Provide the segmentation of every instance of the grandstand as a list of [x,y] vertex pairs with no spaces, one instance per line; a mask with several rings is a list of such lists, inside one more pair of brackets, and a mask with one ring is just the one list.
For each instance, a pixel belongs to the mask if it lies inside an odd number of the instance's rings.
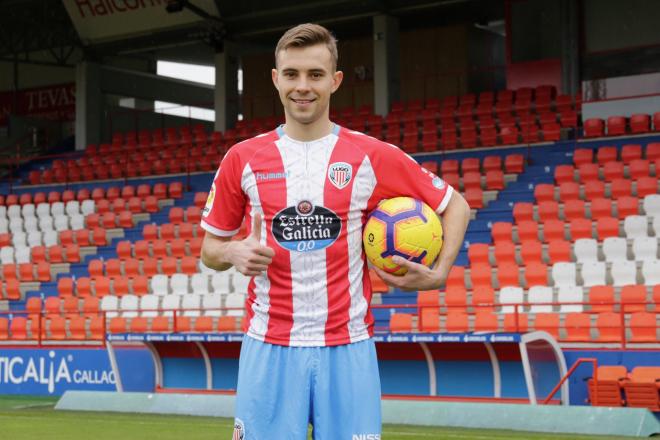
[[[219,0],[138,2],[124,11],[103,2],[31,0],[0,5],[0,32],[15,36],[22,26],[42,38],[0,46],[0,78],[0,394],[64,395],[62,408],[87,410],[83,390],[106,412],[121,406],[122,391],[146,392],[166,412],[169,395],[196,394],[221,399],[234,393],[249,278],[232,269],[220,273],[203,266],[199,256],[204,233],[199,224],[213,175],[229,147],[283,123],[283,114],[266,74],[272,63],[272,50],[282,30],[301,21],[317,21],[333,29],[340,41],[340,68],[346,72],[345,85],[333,96],[332,121],[396,145],[463,194],[473,210],[465,242],[444,289],[409,293],[389,287],[371,270],[375,327],[386,421],[393,423],[641,436],[660,433],[660,241],[660,65],[654,55],[660,41],[652,30],[660,10],[654,2],[488,1],[483,0],[387,2],[387,14],[374,2],[334,1],[306,6],[287,1],[241,5]],[[215,66],[215,87],[154,74],[159,59]],[[509,421],[513,404],[535,421],[542,410],[554,411],[547,424]],[[187,108],[186,118],[155,112],[155,100]],[[214,121],[193,118],[191,106],[215,110]],[[607,422],[601,407],[617,408],[627,422]],[[639,29],[614,42],[604,22],[621,29]],[[40,374],[35,380],[25,367],[7,368],[31,364]],[[465,421],[459,411],[485,415]],[[249,227],[245,223],[235,239],[245,238]],[[50,40],[39,26],[53,27]]]

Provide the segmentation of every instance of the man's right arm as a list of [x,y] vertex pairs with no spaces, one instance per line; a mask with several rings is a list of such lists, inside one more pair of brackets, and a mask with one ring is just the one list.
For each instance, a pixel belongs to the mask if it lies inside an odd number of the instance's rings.
[[228,260],[231,253],[231,248],[232,242],[231,237],[222,237],[206,232],[202,243],[201,258],[203,264],[212,269],[219,271],[224,271],[232,267],[232,263]]
[[250,235],[242,240],[233,240],[229,237],[222,237],[206,232],[202,245],[201,256],[202,262],[208,267],[220,271],[226,270],[233,266],[242,274],[248,276],[255,276],[266,270],[276,252],[274,250],[260,243],[262,219],[261,215],[256,215],[254,223],[254,227]]

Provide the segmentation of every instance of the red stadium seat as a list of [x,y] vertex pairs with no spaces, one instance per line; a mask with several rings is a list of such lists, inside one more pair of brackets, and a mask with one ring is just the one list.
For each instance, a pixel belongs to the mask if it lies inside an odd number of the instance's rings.
[[535,317],[534,324],[535,330],[545,331],[557,339],[559,338],[559,315],[551,313],[537,313]]
[[489,257],[489,245],[485,243],[474,243],[469,246],[468,251],[468,258],[471,265],[481,263],[486,264],[490,264]]
[[513,154],[505,156],[505,162],[504,167],[506,173],[522,173],[524,168],[524,156],[520,154]]
[[631,315],[629,324],[632,335],[630,341],[633,342],[657,342],[658,340],[656,333],[657,331],[656,314],[647,312],[636,312]]
[[541,222],[545,223],[550,220],[555,220],[559,218],[559,203],[553,200],[549,201],[543,201],[538,204],[538,216]]
[[624,178],[624,166],[622,162],[614,161],[610,162],[606,162],[603,167],[603,173],[605,181],[610,182],[614,180]]
[[476,310],[493,310],[494,305],[495,301],[495,296],[493,288],[489,285],[481,285],[473,288],[472,293],[472,303],[475,307]]
[[390,331],[393,333],[400,332],[404,332],[408,333],[412,331],[412,315],[405,313],[393,313],[390,318]]
[[597,198],[605,198],[605,185],[603,181],[597,180],[593,180],[585,183],[584,185],[585,199],[588,200],[593,200]]
[[644,312],[646,309],[646,286],[642,285],[626,285],[621,288],[620,296],[620,300],[625,312],[627,313],[638,312]]
[[585,202],[582,200],[571,200],[569,199],[565,201],[563,209],[564,215],[564,219],[569,222],[573,220],[581,218],[585,218],[586,213]]
[[496,276],[498,281],[499,288],[502,288],[504,286],[520,286],[519,275],[519,269],[516,263],[502,263],[498,265],[496,272]]
[[611,116],[607,118],[607,134],[610,136],[618,136],[626,134],[626,118],[622,116]]
[[591,118],[584,121],[584,136],[588,138],[593,137],[602,137],[604,134],[604,128],[605,124],[603,120],[598,118]]
[[555,182],[560,185],[569,182],[575,182],[575,170],[573,166],[569,165],[559,165],[555,167],[554,176]]
[[534,196],[537,203],[545,201],[554,201],[555,199],[554,192],[555,186],[551,184],[537,184],[534,189]]
[[648,177],[650,174],[650,164],[649,160],[645,159],[635,159],[630,161],[629,165],[628,165],[630,177],[634,180],[644,177]]
[[593,163],[594,153],[593,149],[582,148],[578,148],[574,150],[573,158],[573,162],[576,167],[588,163]]
[[549,284],[548,277],[548,269],[546,265],[540,262],[532,262],[526,261],[525,272],[524,276],[526,283],[526,287],[529,288],[533,286],[546,286]]
[[[648,195],[654,194],[658,194],[658,177],[645,176],[640,178],[636,182],[636,193],[637,197],[642,198]],[[658,175],[658,171],[656,171],[656,176]]]
[[[651,161],[654,161],[660,158],[660,142],[653,142],[648,144],[647,145],[645,158]],[[660,131],[660,127],[659,126],[656,130],[656,131]]]
[[599,165],[594,163],[589,163],[578,166],[578,170],[579,178],[582,183],[585,183],[591,181],[595,181],[599,179]]
[[633,114],[630,119],[630,123],[631,133],[635,134],[642,133],[646,133],[650,131],[650,116],[646,114]]
[[589,342],[591,339],[590,333],[591,329],[591,318],[589,314],[583,313],[568,313],[565,317],[565,321],[564,325],[566,332],[565,340],[570,341]]
[[627,144],[622,146],[621,153],[621,159],[625,164],[629,164],[631,161],[641,159],[642,157],[642,146],[638,144]]
[[588,219],[584,218],[578,218],[571,221],[569,226],[570,232],[570,237],[572,241],[582,238],[593,238],[592,225],[592,221]]
[[508,241],[512,240],[512,231],[513,225],[508,222],[497,222],[492,225],[491,233],[494,242],[504,241]]
[[534,220],[533,215],[533,204],[526,202],[519,202],[514,205],[513,211],[513,215],[516,222],[517,223],[524,220]]
[[603,165],[609,162],[613,162],[617,161],[617,148],[614,146],[602,146],[597,149],[596,156],[596,163]]
[[472,290],[477,286],[485,286],[492,287],[492,274],[490,265],[482,264],[478,264],[470,267],[470,277],[472,284]]
[[469,331],[469,325],[468,316],[466,313],[458,312],[456,313],[451,313],[447,315],[445,328],[447,332],[456,332],[463,333]]
[[543,241],[547,243],[554,240],[563,240],[565,237],[565,225],[564,221],[556,219],[551,219],[543,222]]
[[[596,321],[596,326],[598,333],[597,342],[620,342],[622,339],[621,328],[621,314],[610,312],[601,312],[603,313],[598,313]],[[599,390],[599,401],[601,394]],[[599,379],[601,376],[599,372]]]
[[446,285],[447,287],[456,286],[465,286],[465,268],[462,266],[455,266],[450,269]]
[[497,332],[499,328],[498,316],[494,313],[490,311],[481,311],[477,310],[475,314],[474,329],[475,332]]
[[618,218],[623,219],[628,216],[635,215],[639,215],[639,201],[636,197],[628,196],[623,196],[616,199],[616,206],[617,214]]
[[591,201],[590,211],[591,213],[591,218],[595,220],[596,219],[605,216],[612,216],[612,203],[611,199],[601,198],[596,198]]
[[538,241],[539,237],[538,222],[531,220],[524,220],[517,224],[518,241],[522,243],[528,241]]
[[521,260],[526,263],[532,263],[530,262],[541,263],[543,260],[543,250],[542,245],[540,241],[529,240],[525,241],[521,244],[520,252]]
[[596,226],[597,233],[598,239],[602,241],[606,238],[611,237],[619,237],[619,224],[618,219],[611,217],[601,217],[603,218],[598,218]]

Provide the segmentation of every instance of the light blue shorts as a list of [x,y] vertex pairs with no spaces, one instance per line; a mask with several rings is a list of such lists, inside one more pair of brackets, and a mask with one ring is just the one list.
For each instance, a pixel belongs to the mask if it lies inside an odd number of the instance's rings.
[[347,440],[360,439],[379,440],[381,432],[381,418],[380,383],[375,345],[371,340],[331,347],[288,347],[265,343],[246,336],[242,343],[238,377],[234,439],[249,440],[307,440],[308,424],[312,423],[314,440]]

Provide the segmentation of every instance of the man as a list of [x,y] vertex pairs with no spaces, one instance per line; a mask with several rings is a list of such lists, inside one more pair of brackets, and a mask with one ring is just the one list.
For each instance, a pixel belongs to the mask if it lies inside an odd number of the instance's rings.
[[[329,120],[329,100],[342,82],[343,74],[337,70],[336,39],[323,27],[304,23],[289,30],[280,39],[275,52],[276,68],[272,70],[272,79],[284,107],[285,124],[275,130],[237,144],[228,152],[216,174],[201,224],[207,232],[202,247],[203,264],[220,271],[233,266],[243,274],[254,277],[249,286],[246,307],[246,334],[240,354],[234,437],[249,440],[285,439],[304,440],[311,422],[316,440],[337,440],[359,438],[380,438],[381,427],[379,374],[373,340],[373,318],[369,310],[371,290],[361,237],[365,216],[380,200],[403,195],[423,200],[442,214],[446,240],[435,269],[404,260],[398,262],[408,267],[407,274],[398,278],[381,272],[384,280],[405,290],[426,290],[442,286],[462,243],[469,216],[469,207],[459,194],[396,147],[335,125]],[[245,215],[250,221],[252,230],[246,239],[230,241],[240,228]]]

